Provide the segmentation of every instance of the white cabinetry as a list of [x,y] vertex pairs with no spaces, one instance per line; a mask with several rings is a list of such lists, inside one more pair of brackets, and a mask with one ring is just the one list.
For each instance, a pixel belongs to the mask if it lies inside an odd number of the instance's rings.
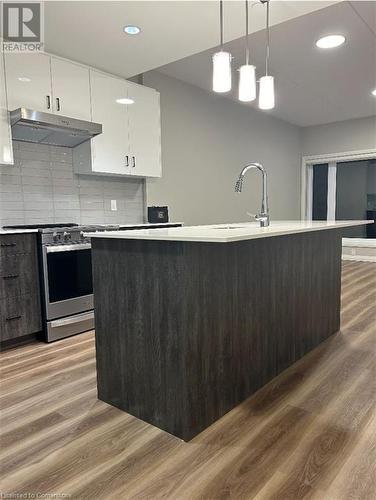
[[126,81],[118,78],[108,76],[99,72],[91,71],[92,121],[102,124],[102,134],[96,137],[92,141],[92,169],[93,173],[109,173],[122,175],[130,173],[129,143],[127,106],[117,103],[117,99],[125,98],[127,95],[127,86]]
[[[102,124],[102,134],[91,140],[92,162],[84,161],[89,147],[84,145],[74,153],[75,160],[73,164],[77,173],[96,174],[123,175],[143,177],[161,177],[161,154],[159,93],[153,89],[141,86],[91,69],[90,74],[92,113],[92,120]],[[132,103],[123,103],[131,98]]]
[[[58,57],[40,53],[36,54],[5,54],[5,67],[7,96],[3,88],[1,104],[10,111],[22,107],[102,124],[103,129],[102,134],[96,137],[90,142],[74,149],[74,167],[76,172],[89,174],[122,175],[145,177],[161,177],[161,145],[159,93],[154,90]],[[3,130],[6,123],[3,112],[1,126]],[[6,134],[2,132],[0,146],[6,139]],[[132,103],[121,103],[125,99],[130,99]],[[4,78],[1,78],[0,85],[4,85]]]
[[50,65],[50,58],[47,54],[5,54],[5,62],[8,102],[9,111],[22,107],[45,112],[51,112],[52,102],[52,95]]
[[51,57],[51,67],[52,87],[53,101],[52,108],[54,113],[78,119],[90,121],[91,117],[90,92],[89,68],[57,58]]
[[0,164],[10,165],[14,165],[12,143],[8,109],[7,102],[6,87],[4,65],[4,60],[3,55],[4,54],[0,53]]
[[128,97],[132,99],[134,103],[128,106],[129,114],[129,137],[131,157],[132,174],[140,176],[157,177],[161,177],[161,143],[160,120],[160,100],[159,93],[153,89],[139,85],[128,83]]
[[8,108],[11,110],[23,107],[34,110],[58,114],[84,120],[91,120],[89,68],[44,54],[6,54],[5,59],[8,93]]

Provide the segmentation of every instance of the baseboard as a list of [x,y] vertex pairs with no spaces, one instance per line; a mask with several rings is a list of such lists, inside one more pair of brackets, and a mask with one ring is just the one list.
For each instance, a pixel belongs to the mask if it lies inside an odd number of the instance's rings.
[[371,262],[372,262],[376,263],[376,256],[372,256],[356,255],[342,255],[342,260],[351,261]]

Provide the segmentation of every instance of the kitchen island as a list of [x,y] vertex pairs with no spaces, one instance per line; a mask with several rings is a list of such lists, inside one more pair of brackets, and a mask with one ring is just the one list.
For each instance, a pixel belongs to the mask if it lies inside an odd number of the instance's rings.
[[283,222],[262,228],[253,223],[97,233],[90,233],[92,244],[98,395],[100,399],[185,440],[191,439],[339,329],[340,325],[341,259],[341,229],[366,224],[373,221]]

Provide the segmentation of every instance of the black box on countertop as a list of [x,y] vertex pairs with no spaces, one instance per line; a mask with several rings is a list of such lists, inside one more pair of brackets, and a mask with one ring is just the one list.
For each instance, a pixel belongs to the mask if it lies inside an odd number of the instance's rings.
[[167,205],[162,207],[156,206],[150,206],[152,207],[148,207],[148,222],[151,223],[165,223],[169,222],[168,209]]

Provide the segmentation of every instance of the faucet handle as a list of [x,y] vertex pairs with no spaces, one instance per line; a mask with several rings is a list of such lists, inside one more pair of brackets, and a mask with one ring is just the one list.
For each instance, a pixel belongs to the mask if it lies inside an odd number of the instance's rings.
[[246,214],[250,217],[255,219],[256,221],[258,217],[258,216],[257,214],[253,214],[249,212],[246,212]]
[[255,221],[260,222],[260,226],[262,227],[266,227],[269,226],[269,215],[264,213],[258,214],[252,214],[248,212],[246,212],[249,216],[255,219]]

